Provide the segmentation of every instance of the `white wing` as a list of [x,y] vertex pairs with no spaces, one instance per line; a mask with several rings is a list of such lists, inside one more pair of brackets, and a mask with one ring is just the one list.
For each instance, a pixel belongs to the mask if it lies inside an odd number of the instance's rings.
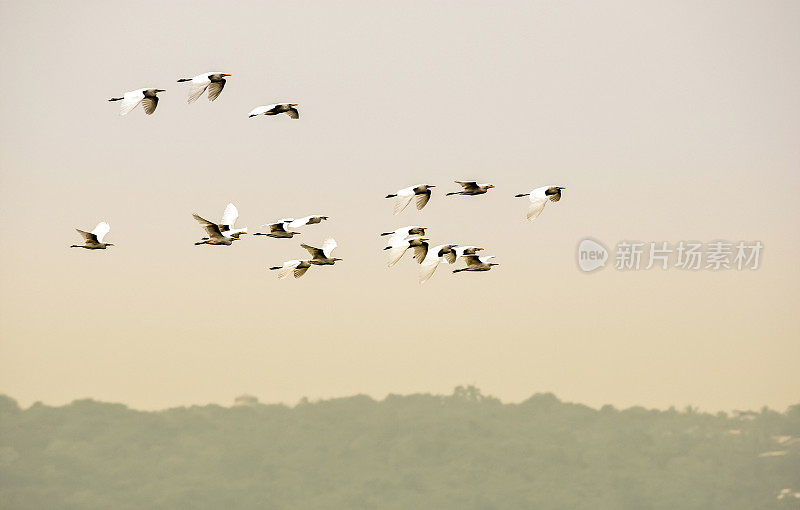
[[90,232],[96,236],[98,242],[102,242],[105,235],[110,231],[110,227],[108,223],[104,222],[101,222]]
[[307,216],[305,217],[296,219],[289,224],[289,227],[293,228],[297,228],[306,225],[308,222],[312,217],[313,216]]
[[278,278],[283,279],[293,274],[295,269],[304,261],[300,260],[291,260],[285,262],[280,270],[278,270]]
[[135,108],[141,103],[144,98],[143,89],[124,93],[120,106],[120,115],[125,115],[131,111]]
[[208,77],[208,74],[204,74],[196,76],[191,80],[188,95],[188,103],[191,103],[195,101],[203,94],[210,83],[211,83]]
[[437,256],[431,256],[436,254],[430,251],[424,262],[420,265],[419,274],[419,283],[423,283],[431,278],[442,259]]
[[406,196],[398,194],[395,204],[393,214],[396,215],[403,211],[409,204],[414,197],[413,193]]
[[269,105],[265,106],[261,106],[257,107],[250,111],[248,115],[251,116],[261,115],[265,113],[271,109],[273,105]]
[[237,219],[239,214],[237,208],[230,202],[226,207],[223,214],[221,224],[227,226],[232,229]]
[[414,258],[418,264],[421,264],[427,256],[428,250],[428,243],[424,243],[420,246],[414,246]]
[[389,258],[388,267],[391,267],[397,263],[401,259],[403,255],[409,247],[407,242],[403,241],[399,241],[399,242],[393,245],[392,246],[389,251]]
[[528,209],[527,217],[528,221],[532,221],[540,215],[548,200],[545,198],[534,197],[532,194],[530,200],[531,202]]
[[325,240],[322,247],[322,251],[326,258],[330,258],[333,250],[338,246],[336,241],[332,238],[328,238],[330,239]]

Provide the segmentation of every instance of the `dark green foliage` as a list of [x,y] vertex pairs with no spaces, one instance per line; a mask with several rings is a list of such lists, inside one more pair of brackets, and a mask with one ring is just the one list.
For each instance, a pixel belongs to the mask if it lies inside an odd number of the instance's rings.
[[[504,404],[472,387],[458,387],[452,396],[390,395],[380,403],[364,395],[311,403],[305,399],[294,407],[258,404],[252,397],[243,397],[235,407],[206,406],[140,413],[121,405],[82,400],[57,409],[39,404],[22,411],[12,399],[0,395],[0,509],[224,509],[592,509],[703,509],[742,509],[797,508],[800,501],[792,497],[776,498],[784,487],[800,493],[800,441],[786,437],[800,438],[800,405],[782,414],[766,409],[748,416],[700,413],[696,409],[657,411],[637,407],[621,411],[606,405],[600,410],[562,402],[551,394],[537,394],[521,404]],[[776,450],[788,453],[758,456]]]

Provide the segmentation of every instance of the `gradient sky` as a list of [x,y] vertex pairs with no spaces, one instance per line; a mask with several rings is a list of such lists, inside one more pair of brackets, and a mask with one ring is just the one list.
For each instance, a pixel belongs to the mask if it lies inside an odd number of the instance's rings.
[[[543,391],[590,405],[698,406],[706,410],[770,407],[781,409],[800,400],[800,5],[797,1],[413,2],[390,1],[336,2],[117,1],[0,2],[0,62],[5,76],[0,104],[0,239],[0,390],[27,405],[37,400],[56,405],[87,396],[147,409],[212,402],[226,404],[248,392],[267,402],[350,395],[450,391],[458,384],[472,384],[509,402]],[[765,246],[758,271],[578,271],[575,247],[587,235],[612,247],[619,241],[760,240]],[[444,266],[422,287],[409,260],[387,270],[380,232],[410,224],[428,225],[433,243],[480,244],[503,264],[488,273],[452,273]],[[240,208],[240,224],[251,228],[280,217],[324,213],[332,218],[290,241],[250,236],[231,247],[193,246],[202,233],[190,213],[217,218],[230,200]],[[299,242],[318,244],[330,235],[339,241],[337,266],[312,269],[299,281],[278,281],[266,267],[306,255]],[[218,101],[186,104],[186,88],[176,79],[214,70],[233,74]],[[394,216],[386,194],[420,181],[439,185],[427,209]],[[147,85],[166,89],[154,116],[137,110],[123,118],[107,99]],[[532,224],[524,221],[525,202],[512,196],[549,183],[568,187],[563,197]],[[102,253],[67,248],[101,219],[110,222],[113,247]],[[246,118],[251,107],[281,101],[300,103],[301,120],[279,117]],[[457,178],[490,181],[498,187],[483,197],[443,197]]]

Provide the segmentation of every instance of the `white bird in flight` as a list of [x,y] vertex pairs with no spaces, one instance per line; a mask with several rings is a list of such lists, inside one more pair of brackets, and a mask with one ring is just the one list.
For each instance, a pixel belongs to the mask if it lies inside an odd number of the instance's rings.
[[102,243],[103,239],[110,230],[109,224],[105,222],[101,222],[90,232],[88,232],[76,229],[79,234],[84,238],[84,245],[70,245],[73,247],[83,248],[92,250],[105,249],[109,246],[115,246],[111,243]]
[[451,192],[446,194],[446,196],[457,195],[468,195],[472,196],[477,195],[484,194],[490,189],[495,187],[494,185],[486,183],[479,184],[475,181],[453,181],[462,186],[462,190],[457,192]]
[[426,227],[416,226],[408,226],[399,228],[392,232],[386,232],[379,234],[382,236],[390,236],[386,246],[390,246],[393,242],[402,240],[410,236],[424,236],[425,234]]
[[213,245],[223,245],[230,246],[234,240],[239,240],[238,234],[231,234],[228,232],[222,232],[219,225],[209,221],[201,217],[195,213],[193,216],[204,228],[208,236],[200,241],[195,243],[195,245],[200,245],[204,244]]
[[514,197],[530,197],[530,203],[527,215],[527,220],[532,221],[540,215],[545,206],[548,201],[557,202],[561,199],[561,190],[566,189],[566,188],[558,186],[545,186],[534,189],[529,193],[518,194]]
[[500,265],[489,261],[495,257],[492,255],[487,256],[469,255],[465,255],[461,258],[465,259],[466,267],[453,270],[453,273],[465,271],[487,271],[491,269],[491,267]]
[[388,267],[395,265],[409,248],[413,248],[414,252],[414,259],[421,264],[427,255],[428,249],[428,238],[420,236],[412,236],[404,239],[395,238],[393,242],[383,250],[390,250],[389,253]]
[[385,198],[397,198],[394,209],[394,215],[396,215],[403,211],[409,204],[414,197],[416,197],[416,206],[418,210],[423,209],[430,199],[431,193],[430,188],[436,187],[434,185],[418,184],[419,185],[412,186],[398,190],[396,193],[387,195]]
[[453,249],[458,245],[452,244],[440,245],[430,248],[420,266],[419,271],[419,283],[422,284],[431,278],[439,264],[445,259],[450,265],[456,261],[456,253]]
[[188,103],[194,102],[208,89],[208,97],[209,101],[214,101],[220,94],[226,83],[226,78],[232,75],[219,72],[208,72],[189,78],[183,78],[176,81],[180,82],[191,82],[188,94]]
[[120,115],[125,115],[134,109],[141,103],[147,115],[153,114],[157,106],[159,98],[157,97],[157,93],[166,91],[164,89],[150,88],[144,88],[124,93],[123,97],[112,98],[107,101],[123,101],[120,105]]
[[294,278],[301,278],[311,266],[311,262],[308,260],[291,260],[286,262],[281,266],[276,266],[268,268],[271,270],[278,270],[278,278],[283,279],[293,274]]
[[277,115],[282,113],[286,113],[290,117],[294,119],[299,119],[299,112],[297,109],[298,104],[292,103],[280,103],[274,104],[256,107],[248,113],[250,118],[260,115]]
[[323,220],[327,220],[329,216],[317,215],[308,216],[290,221],[288,226],[291,228],[297,228],[309,224],[317,224],[322,222]]
[[256,233],[253,235],[261,235],[276,238],[291,238],[295,235],[301,234],[301,232],[296,232],[288,230],[290,225],[293,220],[292,218],[285,218],[270,224],[260,225],[269,227],[270,231],[267,233]]
[[314,265],[332,265],[337,261],[339,261],[343,259],[331,257],[333,250],[338,246],[336,241],[331,238],[324,241],[322,248],[318,248],[305,244],[300,245],[309,252],[312,258],[308,262]]

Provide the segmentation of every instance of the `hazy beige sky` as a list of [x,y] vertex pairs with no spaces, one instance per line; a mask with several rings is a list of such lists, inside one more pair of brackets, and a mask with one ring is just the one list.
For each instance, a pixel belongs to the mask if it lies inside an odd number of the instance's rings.
[[[269,402],[348,395],[451,391],[458,384],[472,384],[509,402],[543,391],[591,405],[699,406],[708,410],[769,406],[781,409],[800,400],[800,143],[800,4],[794,1],[658,2],[389,2],[7,2],[0,3],[0,62],[5,76],[0,104],[0,238],[0,390],[27,405],[37,400],[56,405],[87,396],[147,408],[231,401],[245,391]],[[602,241],[760,240],[766,245],[758,271],[657,271],[580,273],[575,262],[575,246],[587,235]],[[415,223],[426,225],[433,241],[483,245],[503,265],[488,273],[452,273],[444,266],[422,287],[409,260],[387,270],[380,232]],[[332,218],[291,241],[250,237],[229,248],[192,245],[203,234],[190,213],[217,218],[230,200],[240,208],[240,223],[251,228],[280,217],[324,213]],[[299,281],[278,281],[266,267],[305,255],[299,242],[316,244],[333,235],[344,261],[331,268],[314,268]],[[219,100],[186,105],[186,88],[176,79],[214,70],[233,74]],[[427,208],[393,217],[385,194],[420,181],[440,185]],[[167,89],[154,116],[138,110],[123,118],[109,98],[146,85]],[[567,186],[562,202],[549,205],[535,224],[524,222],[525,202],[512,196],[547,183]],[[112,224],[106,253],[67,248],[80,240],[73,228],[92,228],[101,219]],[[289,100],[300,104],[301,119],[246,117],[253,106]],[[498,187],[483,197],[442,197],[458,178],[493,182]]]

